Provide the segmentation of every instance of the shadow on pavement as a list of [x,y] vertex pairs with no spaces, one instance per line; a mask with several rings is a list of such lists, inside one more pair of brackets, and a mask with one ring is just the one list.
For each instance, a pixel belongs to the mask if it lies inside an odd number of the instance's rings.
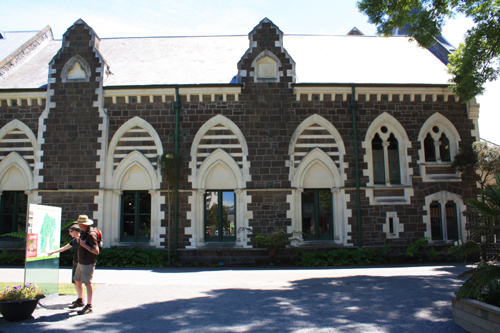
[[[458,272],[456,268],[438,267],[448,274],[433,276],[400,276],[384,277],[362,276],[331,278],[315,278],[293,281],[290,288],[269,290],[253,289],[217,289],[217,285],[205,296],[148,303],[132,308],[119,309],[102,314],[98,321],[91,315],[87,315],[85,322],[78,324],[78,329],[82,331],[130,332],[151,331],[174,332],[385,332],[466,332],[452,321],[451,303],[450,298],[461,284],[457,277]],[[71,315],[45,316],[26,322],[31,331],[48,331],[47,322],[64,321]],[[108,285],[112,293],[148,293],[148,286],[133,286],[134,290],[124,290],[122,286]],[[60,331],[66,331],[61,323]],[[6,321],[0,319],[2,326]],[[51,332],[56,331],[52,325]]]

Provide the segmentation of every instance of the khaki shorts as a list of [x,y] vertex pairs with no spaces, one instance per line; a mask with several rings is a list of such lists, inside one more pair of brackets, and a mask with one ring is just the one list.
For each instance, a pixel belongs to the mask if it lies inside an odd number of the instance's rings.
[[72,278],[71,280],[73,284],[74,282],[74,278],[76,271],[78,263],[79,262],[73,261],[72,270]]
[[78,263],[78,264],[74,278],[75,281],[78,281],[84,284],[87,284],[92,282],[93,275],[95,267],[95,264],[81,265],[83,264]]

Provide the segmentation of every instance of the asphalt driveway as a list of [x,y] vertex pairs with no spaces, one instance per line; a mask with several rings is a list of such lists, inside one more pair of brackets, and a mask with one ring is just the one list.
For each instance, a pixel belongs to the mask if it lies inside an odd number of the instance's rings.
[[[450,298],[462,283],[456,276],[468,268],[460,264],[439,266],[343,268],[307,269],[219,269],[179,268],[149,269],[96,269],[95,282],[98,286],[94,298],[94,313],[80,316],[73,310],[67,309],[67,305],[74,300],[75,296],[53,296],[43,299],[30,320],[14,323],[8,322],[0,316],[0,332],[70,332],[74,331],[103,332],[344,332],[466,332],[453,322]],[[0,268],[0,282],[22,281],[23,270],[18,268]],[[60,281],[70,281],[71,270],[63,267],[60,271]]]

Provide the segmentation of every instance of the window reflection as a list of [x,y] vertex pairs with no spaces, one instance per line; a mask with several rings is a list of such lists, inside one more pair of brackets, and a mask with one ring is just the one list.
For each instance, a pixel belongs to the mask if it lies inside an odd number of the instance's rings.
[[205,237],[207,241],[219,241],[234,240],[236,235],[236,223],[235,218],[236,214],[235,195],[234,191],[212,190],[210,191],[206,191],[205,196]]
[[151,195],[146,191],[124,191],[122,195],[121,234],[121,241],[128,242],[149,242],[151,235]]
[[328,189],[318,189],[312,190],[308,189],[303,191],[302,196],[302,231],[305,239],[333,239],[333,220],[332,197],[331,191]]

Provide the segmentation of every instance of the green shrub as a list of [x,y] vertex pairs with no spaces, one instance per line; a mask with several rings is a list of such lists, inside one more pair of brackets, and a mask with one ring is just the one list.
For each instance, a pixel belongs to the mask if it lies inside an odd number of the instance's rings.
[[387,263],[388,262],[387,255],[391,250],[387,244],[383,247],[379,248],[369,248],[347,249],[328,250],[312,253],[307,253],[303,252],[299,254],[296,265],[302,267],[331,266],[338,266],[371,265]]
[[97,266],[102,267],[163,267],[168,264],[167,259],[168,254],[164,251],[153,249],[146,249],[138,247],[132,248],[110,247],[112,248],[104,248],[98,256],[97,259]]
[[0,252],[0,265],[3,266],[23,266],[25,262],[25,252],[23,251],[14,251],[2,250],[2,252]]
[[274,263],[277,252],[280,248],[284,248],[291,243],[290,242],[289,236],[284,230],[279,228],[275,228],[274,230],[267,235],[262,235],[257,233],[253,240],[265,246],[269,249],[270,258],[272,263],[273,261]]

